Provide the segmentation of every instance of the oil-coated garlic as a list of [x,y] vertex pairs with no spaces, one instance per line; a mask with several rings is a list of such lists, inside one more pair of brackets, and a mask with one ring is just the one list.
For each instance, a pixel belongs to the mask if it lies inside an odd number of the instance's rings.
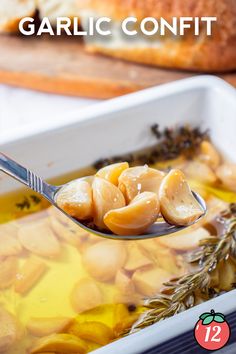
[[30,258],[26,260],[20,270],[17,272],[15,282],[14,284],[16,292],[23,295],[25,294],[32,289],[32,288],[39,280],[43,275],[46,272],[47,268],[46,264],[40,259],[36,257],[32,256]]
[[76,180],[69,183],[59,191],[56,197],[56,201],[58,206],[67,213],[73,217],[79,220],[84,220],[91,219],[93,214],[93,210],[92,191],[91,185],[85,180],[81,179],[82,180]]
[[125,200],[123,195],[121,191],[116,186],[109,182],[96,176],[92,185],[93,192],[94,212],[94,222],[96,226],[103,229],[107,228],[103,220],[105,214],[109,211],[115,209],[121,208],[125,206]]
[[1,227],[0,232],[0,240],[1,238],[0,247],[0,257],[14,256],[20,254],[22,251],[22,247],[18,239],[13,235],[7,233],[7,231],[5,231],[4,227]]
[[168,235],[165,237],[159,238],[158,241],[160,244],[166,247],[181,251],[188,251],[198,247],[201,240],[206,239],[210,237],[210,233],[204,228],[203,227],[199,227],[195,229],[192,229],[191,227],[187,229],[179,232],[173,235]]
[[163,286],[163,282],[164,283],[171,278],[171,273],[170,273],[163,269],[155,267],[151,267],[149,268],[139,269],[134,273],[132,278],[136,289],[138,292],[145,296],[153,296],[157,294]]
[[103,295],[98,285],[91,279],[87,278],[82,278],[84,279],[79,280],[77,284],[74,287],[70,298],[73,309],[78,313],[80,313],[94,308],[102,304],[103,302]]
[[165,174],[162,172],[155,169],[149,168],[146,164],[145,166],[133,167],[126,170],[120,175],[119,180],[119,188],[123,193],[128,203],[133,199],[139,194],[143,192],[151,192],[158,193],[161,182]]
[[11,314],[6,310],[2,307],[0,307],[0,353],[6,353],[16,342],[19,334],[19,330],[17,322],[13,315]]
[[113,279],[118,271],[118,270],[122,268],[126,260],[127,256],[126,249],[123,243],[118,242],[106,241],[101,241],[91,246],[83,253],[82,258],[83,263],[85,267],[89,274],[98,280],[103,281],[109,281]]
[[13,284],[14,281],[16,276],[18,263],[16,257],[9,257],[5,259],[4,258],[1,262],[0,271],[0,289],[5,289],[9,287]]
[[191,224],[197,220],[204,213],[201,207],[194,197],[183,173],[179,170],[171,170],[167,176],[163,180],[160,188],[159,195],[162,216],[171,224],[187,226]]
[[100,169],[96,174],[96,176],[104,179],[108,181],[117,186],[118,186],[118,179],[122,172],[127,169],[129,168],[129,164],[127,162],[124,162],[120,163],[116,163],[105,167]]
[[31,318],[27,324],[27,329],[29,333],[37,337],[41,337],[64,331],[69,325],[71,321],[71,319],[63,317],[57,317],[53,318]]
[[70,354],[85,354],[87,351],[87,347],[84,341],[81,340],[81,339],[74,335],[70,334],[54,334],[49,336],[43,337],[37,340],[34,344],[30,352],[30,354],[39,354],[48,352],[52,353],[63,354],[65,353]]
[[225,163],[218,167],[218,168],[216,171],[217,177],[220,179],[224,186],[236,192],[236,164],[229,163]]
[[137,235],[141,234],[147,230],[149,226],[153,224],[157,220],[160,209],[160,205],[156,194],[151,192],[143,192],[135,197],[128,206],[119,209],[113,210],[108,211],[104,217],[104,222],[109,229],[115,234],[120,235]]
[[198,161],[189,161],[183,169],[184,172],[189,179],[195,180],[204,184],[213,184],[217,181],[217,177],[213,170],[206,164]]
[[87,321],[83,323],[79,323],[79,322],[75,320],[70,327],[68,331],[70,333],[75,335],[84,340],[92,342],[101,345],[105,345],[109,343],[114,337],[112,330],[107,326],[101,322],[89,321]]
[[48,257],[55,257],[59,255],[61,249],[60,244],[50,226],[47,220],[43,219],[33,223],[33,222],[21,227],[19,230],[18,235],[19,240],[23,247],[29,251],[41,256]]
[[203,162],[208,165],[208,166],[214,170],[215,169],[219,166],[220,162],[220,156],[219,154],[212,144],[208,141],[203,141],[200,146],[200,151],[199,160]]

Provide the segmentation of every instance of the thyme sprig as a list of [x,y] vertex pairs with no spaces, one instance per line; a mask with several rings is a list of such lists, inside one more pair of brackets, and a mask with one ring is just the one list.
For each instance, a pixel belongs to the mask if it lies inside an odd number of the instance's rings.
[[110,158],[103,158],[95,162],[93,166],[97,169],[99,169],[110,164],[125,161],[129,162],[131,164],[146,164],[150,165],[158,162],[170,160],[174,159],[182,155],[189,157],[193,156],[203,140],[208,140],[209,136],[207,131],[202,131],[198,128],[192,128],[187,126],[175,127],[173,129],[167,128],[160,130],[159,124],[155,124],[150,128],[151,134],[155,136],[157,140],[156,144],[149,149],[145,152],[139,153],[134,153],[118,156],[114,156]]
[[41,203],[41,199],[36,195],[31,195],[28,197],[24,197],[22,201],[17,203],[16,202],[16,207],[22,211],[25,210],[29,210],[32,206],[33,205],[35,206]]
[[[236,258],[236,204],[231,204],[228,209],[220,215],[218,221],[224,225],[224,230],[223,234],[216,237],[210,237],[204,240],[200,244],[200,249],[190,255],[189,262],[198,264],[198,270],[178,278],[173,279],[167,283],[164,283],[165,287],[161,294],[145,300],[144,305],[147,309],[139,319],[128,332],[133,333],[150,325],[174,315],[194,306],[197,302],[197,298],[208,299],[215,297],[220,292],[215,289],[210,287],[211,279],[211,274],[223,260],[227,260],[229,257]],[[232,284],[232,289],[236,285]]]

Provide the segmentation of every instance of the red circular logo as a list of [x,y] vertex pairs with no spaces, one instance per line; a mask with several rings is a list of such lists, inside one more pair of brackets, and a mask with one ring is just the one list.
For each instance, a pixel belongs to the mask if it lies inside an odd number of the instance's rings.
[[216,313],[212,310],[208,313],[203,313],[200,318],[195,327],[194,332],[195,338],[199,345],[203,348],[209,350],[217,350],[223,348],[227,343],[230,337],[231,331],[230,333],[230,328],[226,320],[225,321],[225,316],[221,313]]

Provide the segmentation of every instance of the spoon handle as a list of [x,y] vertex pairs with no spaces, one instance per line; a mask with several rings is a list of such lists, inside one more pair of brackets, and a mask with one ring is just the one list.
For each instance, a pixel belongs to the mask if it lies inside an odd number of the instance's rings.
[[45,182],[39,177],[31,171],[28,169],[22,166],[2,153],[0,153],[0,170],[9,175],[21,183],[24,184],[34,191],[41,194],[42,195],[50,201],[52,202],[53,200],[53,196],[55,192],[55,187],[51,186]]

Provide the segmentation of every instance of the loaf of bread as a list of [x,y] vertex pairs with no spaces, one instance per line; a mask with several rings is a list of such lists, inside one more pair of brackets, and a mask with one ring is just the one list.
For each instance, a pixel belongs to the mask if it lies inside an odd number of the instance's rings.
[[206,72],[223,72],[236,70],[236,0],[0,0],[0,31],[10,32],[16,30],[20,19],[26,16],[32,16],[38,9],[40,17],[48,17],[53,25],[57,17],[64,16],[72,18],[77,17],[81,19],[82,26],[86,26],[89,17],[97,17],[106,16],[112,19],[115,29],[120,27],[121,21],[130,16],[134,16],[140,21],[146,17],[163,18],[171,22],[173,17],[202,17],[213,16],[218,18],[214,28],[213,36],[208,37],[204,31],[199,36],[189,33],[185,36],[168,36],[152,39],[143,36],[137,39],[131,37],[127,39],[114,29],[111,38],[104,37],[101,41],[97,36],[84,38],[87,50],[94,53],[100,53],[131,61],[166,68],[173,68]]
[[18,31],[18,27],[19,21],[23,18],[27,16],[32,16],[35,14],[36,10],[35,0],[0,0],[0,32],[13,32]]
[[148,40],[137,41],[130,39],[128,41],[123,37],[119,37],[113,34],[112,38],[108,40],[96,40],[96,38],[85,38],[87,49],[91,52],[98,52],[120,58],[146,64],[162,67],[208,72],[217,72],[230,71],[236,69],[236,0],[101,0],[78,0],[83,18],[82,23],[86,21],[86,17],[91,16],[107,16],[118,23],[130,16],[134,16],[141,20],[146,17],[153,17],[157,19],[162,17],[170,21],[174,16],[179,17],[184,16],[199,17],[212,16],[217,17],[217,22],[214,27],[214,34],[210,37],[204,33],[199,36],[189,35],[182,37],[165,37],[156,42]]
[[46,17],[48,17],[52,25],[56,23],[57,16],[58,17],[67,17],[71,18],[75,17],[79,17],[79,13],[78,8],[79,8],[79,4],[78,0],[36,0],[36,5],[39,12],[41,18]]

